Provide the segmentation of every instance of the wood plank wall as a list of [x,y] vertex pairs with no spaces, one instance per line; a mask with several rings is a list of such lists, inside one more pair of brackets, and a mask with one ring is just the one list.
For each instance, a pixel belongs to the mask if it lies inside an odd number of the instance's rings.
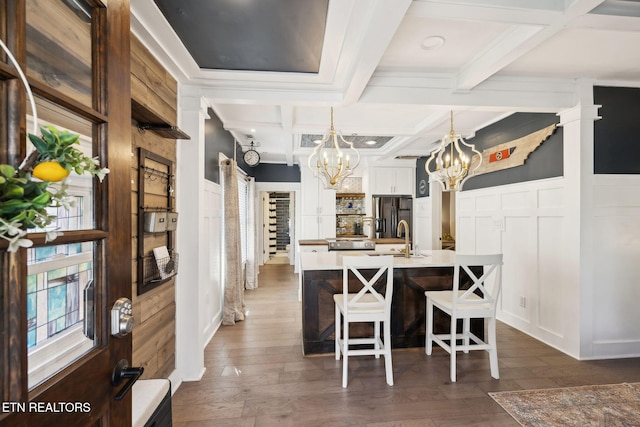
[[[132,194],[132,244],[133,306],[136,325],[133,331],[133,349],[132,366],[142,366],[145,370],[142,378],[168,378],[175,368],[175,278],[141,295],[137,296],[137,252],[138,238],[144,238],[145,254],[158,244],[158,239],[163,239],[164,233],[160,236],[137,230],[138,208],[138,148],[143,148],[170,160],[175,168],[176,154],[176,140],[163,138],[149,131],[139,132],[136,121],[132,120],[131,190]],[[137,102],[171,124],[176,124],[177,83],[172,77],[140,42],[133,34],[131,40],[131,80],[132,98]],[[153,185],[145,185],[145,203],[154,204],[158,198]],[[160,245],[166,244],[164,240]]]

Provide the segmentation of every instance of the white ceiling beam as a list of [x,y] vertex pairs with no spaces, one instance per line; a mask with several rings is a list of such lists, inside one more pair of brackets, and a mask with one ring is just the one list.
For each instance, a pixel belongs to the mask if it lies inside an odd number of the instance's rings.
[[285,148],[285,161],[288,166],[292,166],[294,162],[293,152],[295,148],[295,139],[293,132],[293,126],[295,118],[295,112],[294,108],[290,105],[280,105],[281,119],[281,127],[283,132],[288,135],[288,141],[283,141],[283,144],[287,144],[287,148]]
[[[538,45],[543,39],[534,37],[544,29],[540,26],[522,25],[513,25],[505,31],[486,48],[477,53],[467,64],[465,64],[455,78],[454,89],[458,91],[470,90],[499,71],[503,68],[522,55],[529,49],[524,46],[531,45]],[[542,38],[545,39],[551,37],[551,33]]]
[[355,36],[351,36],[346,42],[355,40],[358,46],[355,50],[356,55],[355,60],[342,62],[348,64],[351,69],[346,75],[346,79],[343,83],[346,104],[356,102],[365,88],[390,43],[403,20],[407,10],[411,4],[413,0],[381,0],[374,2],[367,0],[360,0],[358,13],[354,14],[354,19],[366,19],[364,25],[365,31],[361,31]]
[[575,82],[571,80],[527,79],[493,77],[467,92],[455,92],[445,75],[433,75],[381,73],[375,76],[359,100],[360,104],[405,105],[425,105],[450,108],[471,107],[492,111],[521,111],[554,112],[574,106],[574,96]]
[[188,85],[183,85],[183,94],[198,94],[206,98],[212,103],[235,104],[273,105],[275,104],[304,106],[305,105],[324,105],[329,106],[341,103],[343,99],[342,93],[331,91],[317,91],[312,90],[302,91],[277,88],[273,89],[248,89],[237,87],[233,88],[207,87]]
[[534,6],[542,6],[542,2],[532,1],[530,7],[514,6],[514,2],[510,0],[509,5],[498,5],[494,2],[476,2],[472,4],[463,2],[421,1],[414,1],[408,11],[406,16],[412,16],[428,18],[461,21],[491,22],[498,23],[530,25],[545,25],[563,13],[557,8],[543,8]]

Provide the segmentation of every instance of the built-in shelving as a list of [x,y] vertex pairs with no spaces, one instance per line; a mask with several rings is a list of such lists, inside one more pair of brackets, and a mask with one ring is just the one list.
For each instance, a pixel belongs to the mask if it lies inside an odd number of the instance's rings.
[[274,255],[278,251],[286,251],[287,247],[290,243],[290,232],[289,227],[290,211],[290,198],[289,193],[273,192],[269,196],[269,247],[270,255]]
[[364,201],[365,197],[365,193],[336,193],[336,237],[351,237],[362,236],[363,220],[365,213]]

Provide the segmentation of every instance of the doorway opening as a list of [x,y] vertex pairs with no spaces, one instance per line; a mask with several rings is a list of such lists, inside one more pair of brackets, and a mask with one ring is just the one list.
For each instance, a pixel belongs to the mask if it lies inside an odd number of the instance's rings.
[[455,250],[456,219],[456,206],[455,202],[456,198],[454,192],[445,192],[441,192],[442,197],[441,216],[441,229],[442,249],[446,249]]
[[266,264],[291,264],[292,219],[292,215],[294,211],[294,193],[288,192],[279,192],[273,191],[267,193],[269,197],[263,197],[263,228],[264,232],[263,241],[263,262]]

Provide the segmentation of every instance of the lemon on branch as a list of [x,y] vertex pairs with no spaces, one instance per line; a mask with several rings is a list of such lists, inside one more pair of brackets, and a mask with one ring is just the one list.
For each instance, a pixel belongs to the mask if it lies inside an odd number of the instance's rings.
[[55,161],[46,161],[37,164],[33,169],[32,175],[35,177],[44,181],[58,182],[67,177],[70,172]]

